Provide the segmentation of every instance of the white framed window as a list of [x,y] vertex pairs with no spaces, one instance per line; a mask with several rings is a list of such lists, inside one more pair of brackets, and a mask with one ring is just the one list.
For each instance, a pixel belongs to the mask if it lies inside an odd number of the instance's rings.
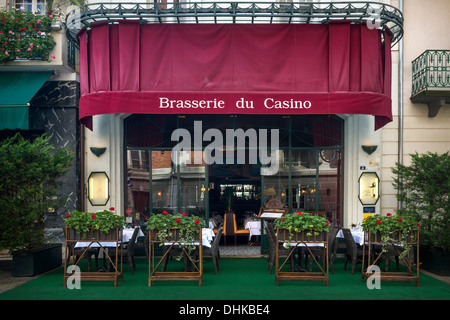
[[47,5],[45,0],[15,0],[15,9],[17,9],[26,12],[30,12],[35,13],[39,15],[44,15],[47,9]]

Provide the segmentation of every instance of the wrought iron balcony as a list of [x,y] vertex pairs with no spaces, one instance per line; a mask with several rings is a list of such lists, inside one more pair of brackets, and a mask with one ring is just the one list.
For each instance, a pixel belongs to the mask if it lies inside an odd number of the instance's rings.
[[66,28],[69,41],[78,48],[77,32],[88,27],[93,23],[102,22],[112,23],[123,20],[139,21],[141,23],[303,23],[307,24],[316,23],[327,23],[333,20],[346,20],[355,23],[364,23],[384,30],[388,28],[393,33],[392,46],[403,36],[403,15],[398,9],[390,5],[374,2],[360,1],[362,2],[333,2],[310,3],[300,2],[296,3],[288,2],[227,2],[153,3],[107,3],[87,4],[69,13],[66,18]]
[[450,50],[427,50],[412,62],[412,70],[413,74],[412,79],[412,90],[411,101],[415,103],[427,103],[429,111],[428,116],[432,117],[436,116],[440,109],[445,103],[450,104]]

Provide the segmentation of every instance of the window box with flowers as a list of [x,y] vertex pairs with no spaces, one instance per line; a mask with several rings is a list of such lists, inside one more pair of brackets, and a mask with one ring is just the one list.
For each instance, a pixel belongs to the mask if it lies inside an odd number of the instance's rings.
[[[322,259],[322,264],[319,263],[314,252],[317,252],[317,247],[323,249],[320,254],[324,257],[328,257],[328,232],[331,226],[325,217],[318,215],[314,215],[307,212],[297,212],[278,218],[274,222],[274,226],[277,230],[276,237],[276,281],[279,286],[279,280],[316,280],[325,282],[328,287],[328,258]],[[316,272],[288,272],[282,271],[282,269],[292,254],[295,254],[296,247],[307,251],[315,263],[320,269]],[[281,244],[285,247],[292,248],[288,256],[284,261],[280,267],[279,262],[279,245]]]
[[[150,259],[149,266],[149,278],[148,285],[151,286],[151,282],[157,280],[191,280],[198,281],[201,287],[203,270],[202,265],[202,228],[205,224],[204,219],[200,217],[191,215],[185,213],[169,214],[166,210],[161,214],[154,214],[147,220],[145,224],[149,233],[149,255]],[[168,256],[177,248],[182,251],[185,261],[185,266],[191,266],[193,271],[177,272],[168,272],[158,271],[164,261],[167,261]],[[159,261],[155,261],[155,247],[156,243],[167,248]],[[199,246],[198,255],[198,259],[193,259],[193,251]]]
[[[111,211],[105,210],[97,213],[81,212],[76,210],[66,216],[65,222],[66,246],[65,270],[68,271],[70,258],[76,267],[83,257],[89,253],[92,248],[97,247],[103,252],[104,258],[108,260],[112,268],[113,272],[82,272],[81,280],[96,281],[105,281],[109,280],[114,281],[114,285],[117,286],[117,279],[123,280],[122,265],[122,254],[123,228],[126,226],[125,217],[117,215]],[[84,243],[82,252],[78,259],[75,259],[75,247],[77,243]],[[115,259],[109,255],[105,247],[111,247],[115,248]],[[67,280],[71,277],[72,273],[65,272],[64,277],[64,286],[67,286]]]
[[49,61],[56,58],[52,55],[50,58],[50,53],[56,45],[54,38],[49,32],[53,21],[53,15],[49,12],[41,16],[35,15],[29,12],[23,12],[19,10],[13,10],[9,12],[0,9],[0,65],[9,61],[20,60],[37,60]]
[[[397,217],[389,213],[385,215],[377,214],[366,218],[363,222],[362,226],[365,233],[364,252],[368,251],[367,260],[367,270],[365,270],[365,254],[363,258],[362,269],[362,276],[363,280],[371,275],[373,266],[379,261],[383,254],[387,254],[387,260],[392,254],[402,261],[404,266],[407,270],[406,273],[398,272],[383,272],[381,280],[400,281],[416,281],[416,285],[419,286],[419,264],[417,259],[416,266],[416,275],[413,271],[414,265],[413,258],[414,254],[413,249],[416,248],[416,257],[419,257],[419,231],[420,223],[398,216]],[[377,247],[381,249],[372,262],[373,252]]]

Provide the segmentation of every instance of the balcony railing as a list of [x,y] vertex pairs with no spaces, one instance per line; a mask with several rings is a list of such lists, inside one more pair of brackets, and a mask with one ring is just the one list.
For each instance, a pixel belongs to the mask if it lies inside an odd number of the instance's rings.
[[374,2],[360,1],[362,2],[323,2],[319,3],[303,2],[296,3],[288,2],[234,2],[146,3],[96,3],[85,5],[69,13],[66,18],[66,27],[68,39],[78,48],[78,42],[77,33],[81,30],[89,27],[91,23],[102,22],[114,23],[121,20],[138,21],[142,23],[296,23],[315,24],[327,23],[334,20],[346,20],[355,23],[367,23],[369,27],[374,27],[382,29],[389,29],[392,33],[392,46],[403,36],[403,15],[398,9],[390,5]]
[[412,94],[413,96],[425,90],[445,90],[450,91],[450,50],[427,50],[412,62],[413,81],[412,86]]
[[412,62],[412,88],[411,101],[417,103],[427,103],[429,108],[429,116],[434,117],[437,113],[442,105],[446,103],[450,103],[450,50],[427,50],[414,60]]

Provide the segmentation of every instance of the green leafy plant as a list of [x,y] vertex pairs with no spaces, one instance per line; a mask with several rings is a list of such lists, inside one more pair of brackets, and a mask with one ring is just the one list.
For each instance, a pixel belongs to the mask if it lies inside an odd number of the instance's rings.
[[306,232],[306,236],[318,235],[324,231],[328,232],[330,228],[330,224],[326,218],[322,216],[318,215],[314,215],[307,212],[303,212],[297,211],[297,212],[289,214],[279,218],[275,219],[274,224],[274,228],[287,229],[289,232],[289,239],[288,246],[295,232]]
[[[53,15],[49,12],[41,16],[35,15],[29,12],[23,12],[19,10],[12,10],[11,12],[0,10],[0,63],[20,59],[31,59],[40,58],[45,61],[50,61],[49,54],[56,44],[53,37],[49,33],[50,27],[53,20]],[[51,58],[55,58],[53,55]]]
[[398,190],[397,198],[402,203],[402,207],[396,212],[403,217],[408,217],[421,223],[420,233],[420,241],[422,246],[438,249],[444,251],[450,251],[450,201],[449,197],[450,191],[450,157],[449,152],[442,154],[432,153],[428,152],[427,154],[411,154],[411,164],[407,166],[398,163],[392,170],[395,175],[393,184],[394,188]]
[[59,178],[63,176],[72,163],[73,155],[69,153],[68,149],[55,149],[49,142],[50,138],[43,135],[30,142],[18,134],[0,142],[0,235],[0,248],[5,248],[11,252],[44,247],[50,241],[45,237],[44,218],[49,209],[54,211],[63,206],[62,197],[57,198],[57,189],[60,184]]
[[82,212],[75,210],[71,214],[67,214],[65,221],[66,226],[74,229],[79,232],[86,233],[91,229],[99,231],[105,233],[109,232],[112,228],[124,228],[126,225],[125,217],[117,215],[110,211],[106,210],[96,213]]
[[[384,216],[377,214],[366,218],[363,222],[362,227],[365,232],[370,232],[374,234],[379,232],[380,234],[383,252],[387,252],[389,246],[394,244],[399,245],[403,248],[400,257],[404,257],[410,250],[412,246],[410,240],[412,235],[411,232],[419,227],[421,223],[413,222],[412,220],[398,216],[395,216],[389,213]],[[397,240],[397,234],[399,237]]]
[[166,211],[163,211],[162,214],[153,214],[145,223],[147,230],[153,230],[157,231],[157,236],[161,246],[174,236],[171,229],[178,229],[179,241],[182,248],[186,249],[189,256],[196,247],[195,244],[195,235],[200,232],[200,227],[205,226],[205,220],[201,217],[184,213],[170,214]]

